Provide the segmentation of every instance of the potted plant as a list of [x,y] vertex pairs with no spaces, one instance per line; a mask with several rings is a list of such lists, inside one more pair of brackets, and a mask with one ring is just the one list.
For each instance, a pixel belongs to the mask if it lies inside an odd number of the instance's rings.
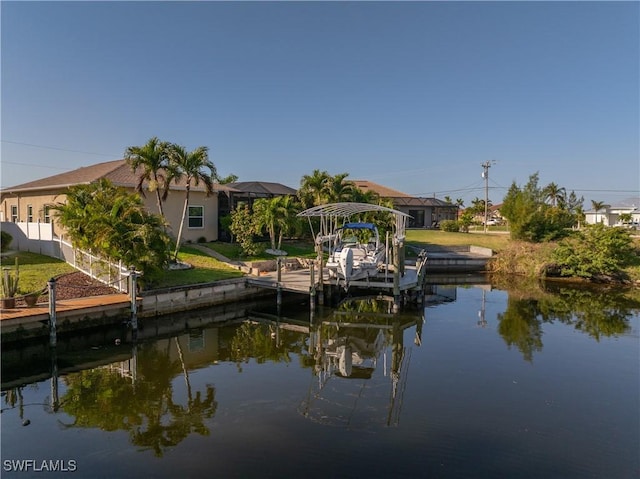
[[26,294],[24,297],[25,303],[26,303],[28,307],[33,307],[36,305],[40,295],[40,292],[31,292],[33,293]]
[[2,281],[1,280],[2,298],[2,308],[10,309],[15,307],[15,296],[18,290],[19,276],[19,272],[18,257],[15,260],[15,271],[12,275],[10,268],[3,268]]

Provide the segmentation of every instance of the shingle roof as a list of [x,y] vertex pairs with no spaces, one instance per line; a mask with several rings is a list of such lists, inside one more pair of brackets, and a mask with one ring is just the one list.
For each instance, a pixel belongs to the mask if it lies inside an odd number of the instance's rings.
[[365,192],[368,191],[373,191],[381,197],[386,198],[391,198],[410,197],[410,195],[387,187],[370,181],[364,180],[352,180],[353,183],[360,189]]
[[[125,160],[115,160],[85,167],[22,184],[6,188],[1,191],[4,193],[9,193],[41,190],[60,189],[79,184],[87,184],[103,178],[110,180],[115,186],[130,187],[135,187],[138,182],[138,178],[142,170],[138,169],[135,173],[131,171]],[[222,185],[216,184],[214,188],[217,191],[236,191],[228,185]],[[171,189],[179,190],[184,189],[185,185],[184,179],[176,184],[171,183]],[[205,190],[201,184],[199,187],[191,186],[193,191]]]
[[298,191],[285,185],[278,183],[254,181],[249,182],[239,182],[229,183],[227,186],[248,194],[265,195],[295,195]]
[[353,183],[359,188],[364,191],[373,191],[383,198],[387,198],[392,199],[395,206],[429,206],[448,207],[455,206],[434,197],[415,197],[410,195],[367,180],[353,180]]

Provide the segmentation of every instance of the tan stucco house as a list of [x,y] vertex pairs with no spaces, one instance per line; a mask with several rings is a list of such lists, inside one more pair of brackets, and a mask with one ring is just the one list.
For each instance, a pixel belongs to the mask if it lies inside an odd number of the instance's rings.
[[[53,223],[53,235],[60,236],[65,233],[56,222],[54,212],[50,207],[58,203],[64,203],[66,197],[65,192],[68,187],[80,184],[89,184],[104,178],[110,180],[113,184],[134,192],[140,174],[131,171],[125,160],[116,160],[89,166],[0,190],[0,221],[21,222],[36,222]],[[195,242],[202,238],[209,241],[218,240],[218,209],[220,193],[232,191],[228,186],[215,184],[215,193],[207,197],[203,186],[192,185],[191,189],[188,213],[183,230],[183,240]],[[184,183],[172,184],[168,197],[163,205],[165,216],[171,228],[169,232],[176,237],[178,231],[184,202],[185,188]],[[142,199],[147,209],[153,213],[158,214],[155,194],[147,191],[145,186],[145,195]]]

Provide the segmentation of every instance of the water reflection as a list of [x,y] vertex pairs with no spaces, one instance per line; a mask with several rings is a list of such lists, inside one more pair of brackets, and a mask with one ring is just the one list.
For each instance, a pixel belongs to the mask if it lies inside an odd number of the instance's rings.
[[[312,320],[309,341],[309,355],[313,358],[314,374],[308,392],[299,409],[303,416],[317,422],[327,425],[346,427],[352,429],[367,430],[381,425],[394,426],[399,423],[402,400],[410,357],[404,345],[404,331],[415,326],[414,344],[420,346],[424,315],[392,314],[393,298],[375,297],[345,300],[330,316]],[[381,374],[374,374],[377,368],[382,368]]]
[[[33,346],[19,350],[3,349],[3,409],[17,409],[20,420],[28,421],[23,398],[24,385],[50,379],[50,391],[44,410],[54,416],[62,429],[91,428],[106,431],[126,431],[131,444],[160,457],[190,436],[209,436],[218,407],[215,385],[191,381],[194,371],[223,362],[233,363],[240,374],[248,363],[299,363],[300,368],[309,371],[308,386],[294,393],[300,398],[296,411],[313,423],[366,432],[399,425],[413,349],[422,347],[422,334],[429,308],[440,302],[457,302],[456,286],[432,286],[425,293],[425,307],[392,314],[392,300],[382,297],[350,298],[331,310],[291,309],[291,317],[284,317],[259,308],[237,312],[214,310],[169,318],[141,331],[141,340],[114,347],[113,337],[122,337],[122,331],[104,333],[103,340],[111,345],[82,353],[66,350],[64,341],[51,351]],[[490,285],[482,285],[479,312],[475,301],[470,314],[478,313],[478,325],[490,332],[492,323],[508,348],[516,348],[529,363],[543,349],[544,325],[557,322],[567,325],[597,341],[605,337],[629,334],[632,320],[640,310],[640,301],[633,295],[621,290],[566,287],[553,284],[530,284],[518,289],[510,284],[507,301],[493,317],[487,310],[487,297],[491,292]],[[23,367],[26,356],[33,360],[28,368]]]
[[[131,359],[65,376],[66,391],[61,398],[61,410],[73,418],[72,423],[65,423],[64,427],[89,427],[109,431],[122,430],[128,432],[131,443],[144,449],[151,449],[156,456],[162,456],[166,449],[176,445],[192,433],[208,436],[209,430],[204,421],[214,416],[217,406],[214,387],[208,384],[203,391],[192,391],[181,345],[187,335],[140,346],[134,346]],[[175,397],[173,379],[183,374],[187,390],[187,400],[182,405]]]
[[640,308],[640,302],[627,292],[619,288],[590,288],[571,286],[562,286],[552,283],[543,283],[532,286],[529,282],[526,289],[511,287],[505,311],[497,315],[499,333],[509,347],[516,347],[522,354],[525,361],[532,361],[534,353],[541,351],[543,347],[543,324],[557,321],[571,326],[598,341],[602,338],[626,334],[630,329],[630,321]]

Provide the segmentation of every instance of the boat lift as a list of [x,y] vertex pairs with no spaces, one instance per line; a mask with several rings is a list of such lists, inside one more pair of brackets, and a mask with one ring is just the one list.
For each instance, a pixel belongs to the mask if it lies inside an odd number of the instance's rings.
[[[384,269],[374,277],[368,277],[363,280],[345,282],[342,286],[393,290],[394,308],[399,309],[402,291],[422,285],[426,261],[426,253],[422,252],[418,255],[415,271],[404,281],[406,271],[405,266],[405,244],[407,219],[411,216],[403,212],[379,205],[365,203],[343,202],[316,206],[299,213],[298,217],[307,217],[315,240],[317,256],[317,263],[319,271],[323,271],[324,251],[331,252],[340,228],[347,223],[362,218],[366,213],[390,214],[393,218],[391,231],[387,233],[385,247],[386,251]],[[320,280],[319,291],[323,291],[323,275],[319,274]],[[313,217],[318,219],[314,227]],[[392,273],[392,283],[388,280]],[[391,236],[391,244],[389,244],[389,236]],[[318,229],[317,235],[314,228]]]

